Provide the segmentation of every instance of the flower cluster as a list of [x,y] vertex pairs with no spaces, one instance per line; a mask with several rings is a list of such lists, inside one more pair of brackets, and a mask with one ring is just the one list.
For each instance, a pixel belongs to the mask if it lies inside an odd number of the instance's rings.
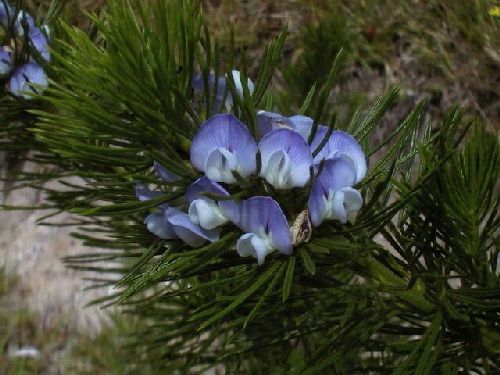
[[7,88],[13,95],[27,99],[31,98],[30,93],[36,93],[48,86],[48,81],[47,76],[43,68],[37,61],[50,61],[50,53],[48,47],[47,27],[39,28],[35,26],[35,22],[32,16],[23,11],[19,11],[5,1],[0,1],[0,23],[4,30],[5,38],[3,46],[0,46],[0,78],[8,80]]
[[[263,263],[267,255],[276,250],[287,255],[291,254],[295,245],[308,240],[311,234],[301,235],[299,226],[318,227],[326,220],[337,220],[344,223],[363,206],[362,194],[353,187],[365,176],[367,169],[366,158],[358,142],[350,135],[342,131],[331,131],[326,127],[320,125],[313,130],[313,119],[300,115],[286,117],[275,113],[260,111],[257,116],[258,122],[257,141],[247,127],[232,114],[217,114],[202,124],[192,140],[190,151],[190,161],[193,167],[204,175],[187,187],[184,196],[184,202],[179,207],[161,206],[144,220],[148,230],[163,239],[180,239],[192,247],[197,247],[208,241],[213,242],[218,240],[223,226],[229,224],[238,227],[243,233],[236,244],[236,249],[241,257],[251,256],[257,258],[259,264]],[[287,210],[288,219],[277,198],[292,189],[298,189],[308,197],[297,210]],[[178,182],[179,178],[155,162],[155,173],[168,183]],[[140,200],[147,200],[163,193],[150,191],[145,185],[138,183],[136,193]],[[234,193],[249,198],[236,200]],[[182,210],[183,206],[187,208],[187,213]]]

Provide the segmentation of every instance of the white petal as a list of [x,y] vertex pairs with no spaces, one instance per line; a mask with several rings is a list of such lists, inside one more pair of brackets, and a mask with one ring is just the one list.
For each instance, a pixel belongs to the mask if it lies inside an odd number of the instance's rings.
[[241,257],[246,257],[251,256],[257,259],[259,265],[263,264],[266,256],[274,250],[268,238],[263,238],[254,233],[248,233],[241,236],[236,245],[236,249],[238,253]]
[[279,189],[284,189],[292,187],[291,180],[292,164],[288,155],[284,150],[278,150],[273,152],[266,164],[262,166],[262,170],[261,175],[268,182],[276,188]]
[[347,187],[347,188],[342,189],[344,193],[344,205],[346,209],[348,216],[348,221],[354,221],[357,213],[361,208],[363,204],[363,199],[359,191],[352,188]]
[[[243,97],[243,88],[241,82],[241,75],[240,71],[234,70],[233,69],[232,74],[236,89],[240,97]],[[253,94],[254,89],[254,85],[252,81],[248,78],[247,80],[247,84],[250,94]]]
[[232,183],[236,181],[232,173],[233,170],[237,172],[237,162],[234,154],[228,150],[220,147],[213,150],[209,155],[206,162],[205,169],[207,177],[215,181],[219,182]]
[[361,194],[357,190],[347,187],[335,192],[332,199],[330,199],[330,211],[328,215],[328,219],[338,219],[343,225],[347,222],[349,217],[355,214],[362,207],[363,201]]
[[342,191],[338,191],[334,193],[333,198],[331,201],[331,211],[329,217],[331,219],[335,219],[339,220],[343,225],[347,222],[347,213],[344,204],[344,192]]
[[213,229],[221,225],[225,224],[228,220],[224,216],[221,211],[221,210],[215,202],[202,199],[197,199],[192,202],[189,207],[189,216],[191,221],[195,224],[199,224],[203,228],[209,230]]

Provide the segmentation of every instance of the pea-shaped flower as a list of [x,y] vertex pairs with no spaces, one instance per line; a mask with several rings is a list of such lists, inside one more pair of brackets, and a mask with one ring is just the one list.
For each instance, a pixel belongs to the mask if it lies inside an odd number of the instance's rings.
[[190,246],[194,248],[199,247],[205,243],[206,241],[215,242],[219,239],[219,232],[216,230],[206,230],[191,221],[189,215],[175,208],[170,208],[165,211],[165,215],[167,223],[172,226],[173,231],[177,237]]
[[210,193],[222,197],[230,195],[222,186],[204,176],[200,178],[188,187],[185,196],[186,200],[189,204],[189,208],[188,212],[190,218],[193,223],[198,224],[205,229],[210,230],[224,224],[229,221],[226,215],[226,210],[232,210],[236,209],[237,202],[230,200],[219,200],[207,197],[204,193]]
[[154,234],[161,239],[174,239],[178,238],[174,231],[173,227],[168,221],[168,219],[165,214],[169,206],[163,205],[158,207],[159,211],[150,214],[145,218],[144,223],[149,231]]
[[[341,131],[333,131],[328,140],[319,152],[314,159],[314,163],[319,163],[323,160],[326,160],[334,158],[338,156],[349,158],[353,162],[356,174],[355,182],[358,182],[363,179],[367,171],[367,165],[365,155],[358,142],[348,133]],[[328,132],[328,127],[320,126],[311,144],[311,150],[313,153],[321,143]]]
[[162,239],[180,239],[191,247],[198,247],[202,245],[207,241],[214,242],[219,239],[219,233],[216,231],[212,231],[206,230],[191,222],[188,215],[180,210],[166,205],[162,205],[158,207],[159,211],[151,214],[147,216],[144,222],[148,230],[157,236]]
[[[149,231],[162,239],[180,239],[184,242],[193,247],[198,247],[202,245],[207,241],[214,242],[219,239],[219,232],[214,230],[208,230],[201,228],[198,224],[191,221],[189,215],[175,207],[171,207],[166,204],[163,204],[157,207],[158,211],[147,216],[144,223]],[[165,194],[159,191],[151,191],[144,183],[136,182],[136,195],[140,201],[146,201]]]
[[256,159],[257,145],[245,126],[233,115],[225,114],[220,114],[212,117],[203,124],[195,135],[190,148],[190,156],[191,162],[196,169],[205,173],[207,177],[214,181],[219,182],[232,183],[236,182],[235,173],[243,177],[247,177],[256,171]]
[[289,226],[285,216],[279,205],[276,201],[269,197],[257,196],[244,201],[232,210],[228,210],[227,213],[233,223],[245,232],[237,242],[236,249],[239,255],[243,257],[251,256],[257,259],[259,264],[263,264],[266,256],[276,250],[286,255],[292,254],[292,239]]
[[301,135],[289,129],[284,128],[270,132],[260,141],[258,146],[261,157],[261,168],[260,175],[269,183],[278,189],[289,189],[295,187],[302,187],[310,180],[310,170],[313,160],[309,147]]
[[46,74],[41,66],[35,63],[27,63],[18,68],[13,74],[10,80],[9,89],[13,95],[22,97],[25,99],[32,99],[31,93],[40,93],[44,88],[48,86],[48,79]]
[[356,171],[354,163],[350,159],[341,157],[336,157],[326,161],[320,174],[314,182],[308,203],[308,207],[310,214],[312,224],[317,227],[325,220],[329,220],[336,219],[345,225],[350,215],[356,212],[362,207],[363,201],[360,192],[351,187],[356,183]]

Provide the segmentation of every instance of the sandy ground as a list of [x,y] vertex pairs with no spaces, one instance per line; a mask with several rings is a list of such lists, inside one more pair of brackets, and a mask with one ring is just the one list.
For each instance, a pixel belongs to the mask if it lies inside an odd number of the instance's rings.
[[[61,262],[61,258],[69,255],[80,254],[84,251],[84,246],[70,236],[71,228],[42,226],[36,224],[36,220],[43,215],[43,211],[0,211],[0,266],[5,268],[7,275],[17,276],[16,290],[9,291],[10,298],[9,309],[28,309],[37,315],[41,329],[55,326],[64,327],[69,331],[88,334],[96,334],[107,314],[95,306],[85,308],[85,305],[93,299],[111,291],[100,289],[86,292],[82,290],[88,285],[78,272],[66,268]],[[1,198],[5,205],[36,205],[43,200],[39,192],[25,189],[10,192],[6,199],[2,191]],[[64,222],[66,218],[61,216],[57,221]]]

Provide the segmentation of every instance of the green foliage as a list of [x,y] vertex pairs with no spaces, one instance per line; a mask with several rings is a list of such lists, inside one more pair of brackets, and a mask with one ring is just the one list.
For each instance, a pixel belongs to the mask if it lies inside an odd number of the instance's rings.
[[[62,24],[63,37],[53,70],[57,78],[43,99],[50,110],[32,112],[41,118],[34,130],[38,140],[62,158],[58,162],[68,176],[78,176],[81,182],[65,181],[66,190],[45,190],[50,207],[75,213],[76,236],[97,249],[65,260],[70,267],[103,273],[96,281],[96,286],[118,285],[116,295],[95,303],[118,304],[142,323],[129,343],[138,353],[134,360],[147,362],[172,373],[199,372],[222,364],[227,372],[286,373],[425,373],[458,370],[495,372],[499,367],[495,345],[498,340],[498,275],[497,268],[498,196],[498,141],[474,121],[471,136],[463,126],[461,110],[453,109],[437,130],[424,122],[425,102],[419,103],[387,138],[374,145],[370,136],[397,99],[398,89],[393,88],[369,109],[361,109],[340,125],[336,124],[336,104],[330,95],[342,57],[337,54],[323,82],[317,84],[296,104],[315,117],[316,125],[327,118],[330,128],[345,127],[363,143],[372,163],[368,177],[359,185],[366,203],[353,223],[343,226],[331,221],[314,230],[311,240],[298,246],[290,257],[273,253],[261,267],[254,260],[239,257],[233,247],[239,232],[227,227],[218,242],[193,250],[179,241],[161,241],[145,229],[143,219],[159,203],[179,204],[183,190],[197,175],[188,160],[190,141],[200,123],[214,112],[215,94],[206,84],[201,98],[190,89],[193,77],[199,70],[207,84],[210,72],[228,73],[235,65],[219,66],[218,42],[211,40],[195,1],[148,2],[113,0],[104,16],[93,20],[100,34],[97,42],[80,30]],[[234,99],[234,112],[254,130],[256,112],[264,102],[272,108],[273,102],[268,86],[284,45],[286,30],[265,49],[252,96],[246,86],[245,55],[241,56],[243,99],[238,97],[231,74],[227,82]],[[138,202],[134,194],[134,181],[138,179],[158,187],[166,193],[152,201]],[[182,178],[178,183],[164,183],[150,172],[154,159]],[[279,203],[293,205],[302,198],[284,193]],[[450,286],[448,279],[461,279],[459,287]],[[375,153],[384,147],[385,153],[376,162]]]

